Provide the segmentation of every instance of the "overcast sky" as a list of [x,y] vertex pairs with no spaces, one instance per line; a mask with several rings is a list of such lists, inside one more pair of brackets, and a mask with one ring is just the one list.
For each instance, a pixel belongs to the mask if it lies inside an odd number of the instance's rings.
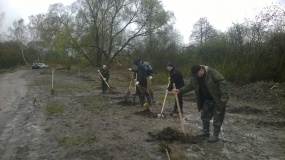
[[[184,42],[187,43],[194,23],[198,21],[199,18],[203,17],[207,17],[209,22],[213,25],[214,28],[219,30],[224,31],[234,23],[239,22],[243,22],[245,18],[252,18],[260,12],[263,7],[273,4],[282,3],[280,4],[285,5],[285,0],[160,0],[163,2],[165,10],[173,11],[176,18],[176,22],[175,26],[178,31],[182,34],[184,38]],[[12,22],[21,18],[25,19],[26,25],[28,22],[28,17],[31,15],[35,15],[41,13],[46,13],[50,4],[58,3],[59,2],[68,5],[76,0],[0,0],[0,13],[6,12],[5,13],[4,25],[0,28],[0,32],[7,29],[8,27],[12,26]]]

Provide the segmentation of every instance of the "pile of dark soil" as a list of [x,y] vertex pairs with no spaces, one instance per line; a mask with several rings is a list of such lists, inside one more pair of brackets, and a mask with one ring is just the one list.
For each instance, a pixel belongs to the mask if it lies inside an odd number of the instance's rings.
[[[161,132],[157,133],[152,133],[150,132],[148,133],[150,137],[154,140],[164,141],[171,142],[178,141],[176,142],[185,143],[196,144],[198,139],[196,139],[196,137],[186,134],[186,138],[184,134],[177,131],[177,130],[170,128],[172,127],[166,127],[168,128],[164,128]],[[151,141],[153,140],[148,140]]]
[[143,116],[149,118],[157,118],[157,113],[153,113],[148,109],[144,109],[146,110],[136,112],[133,114]]

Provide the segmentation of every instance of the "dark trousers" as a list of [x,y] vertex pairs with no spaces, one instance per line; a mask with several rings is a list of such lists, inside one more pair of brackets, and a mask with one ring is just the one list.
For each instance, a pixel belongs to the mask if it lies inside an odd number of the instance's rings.
[[[178,95],[177,93],[178,101],[180,108],[181,113],[183,113],[183,98],[182,94],[179,93]],[[178,108],[177,103],[175,98],[174,112],[178,112]]]
[[108,83],[107,79],[106,82],[103,80],[102,80],[102,92],[105,93],[107,91],[108,87],[106,83],[107,81]]
[[[136,94],[138,94],[140,102],[140,105],[143,106],[146,101],[150,107],[152,103],[152,102],[149,91],[147,89],[147,81],[145,81],[147,80],[143,81],[143,83],[138,85],[137,87],[136,85]],[[146,98],[147,100],[147,101],[145,100]]]
[[212,118],[213,118],[213,126],[219,128],[221,127],[224,120],[225,112],[225,104],[219,103],[217,103],[213,100],[204,100],[203,105],[203,107],[201,113],[201,118],[204,124],[205,123],[209,123]]

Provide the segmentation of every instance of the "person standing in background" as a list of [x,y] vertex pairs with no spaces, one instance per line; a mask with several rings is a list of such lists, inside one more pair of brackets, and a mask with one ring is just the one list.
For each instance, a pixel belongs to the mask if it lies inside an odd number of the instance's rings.
[[100,72],[101,73],[103,77],[101,77],[102,85],[102,92],[103,94],[106,93],[106,92],[108,88],[107,84],[110,76],[109,69],[108,71],[107,65],[102,65],[102,69],[101,67]]
[[141,60],[141,62],[144,68],[145,68],[147,79],[147,89],[150,95],[152,102],[153,103],[155,103],[153,89],[153,69],[149,62]]
[[[140,105],[143,106],[147,107],[151,106],[151,98],[149,93],[147,89],[147,77],[145,69],[142,64],[141,61],[141,59],[135,59],[133,62],[133,64],[137,66],[136,75],[136,81],[135,83],[139,97],[140,101]],[[147,99],[147,105],[145,105],[146,101],[145,100],[145,96]]]
[[[167,65],[167,70],[168,70],[170,74],[169,81],[170,79],[170,83],[167,89],[169,90],[167,91],[172,91],[173,89],[173,82],[175,85],[177,90],[184,86],[184,82],[183,77],[180,71],[173,66],[175,65],[171,62],[168,62]],[[181,114],[183,114],[183,99],[182,94],[178,93],[177,95],[180,108]],[[175,100],[174,110],[173,108],[172,114],[171,112],[170,115],[176,115],[178,114],[178,110],[177,103]]]

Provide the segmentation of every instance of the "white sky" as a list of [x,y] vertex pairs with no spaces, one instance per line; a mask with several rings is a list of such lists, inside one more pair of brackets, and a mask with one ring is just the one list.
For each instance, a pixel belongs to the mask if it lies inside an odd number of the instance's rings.
[[[185,43],[188,43],[189,37],[191,33],[193,25],[199,18],[203,17],[207,17],[209,22],[214,28],[219,30],[224,31],[234,23],[239,22],[243,22],[245,18],[252,18],[260,12],[263,7],[268,6],[272,4],[281,3],[285,6],[285,0],[160,0],[163,2],[165,10],[173,11],[176,18],[176,22],[175,26],[178,31],[183,35]],[[12,26],[12,22],[23,17],[27,25],[29,15],[35,15],[41,13],[46,13],[50,4],[58,3],[62,3],[67,6],[76,0],[0,0],[0,13],[6,12],[5,13],[4,25],[0,28],[0,32],[7,30],[8,27]]]

